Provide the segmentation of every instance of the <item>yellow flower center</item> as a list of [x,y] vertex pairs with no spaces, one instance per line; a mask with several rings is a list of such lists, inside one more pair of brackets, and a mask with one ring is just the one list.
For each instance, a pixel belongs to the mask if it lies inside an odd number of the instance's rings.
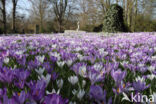
[[37,90],[36,93],[37,97],[39,94],[39,92]]
[[20,96],[20,93],[17,93],[18,96]]
[[123,84],[123,88],[127,87],[125,86],[127,85]]
[[117,92],[120,93],[120,89],[118,88],[117,87]]

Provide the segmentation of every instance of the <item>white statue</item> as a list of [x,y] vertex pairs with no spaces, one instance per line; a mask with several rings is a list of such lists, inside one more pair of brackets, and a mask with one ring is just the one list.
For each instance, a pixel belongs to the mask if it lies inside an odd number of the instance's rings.
[[79,20],[77,23],[77,31],[79,31]]

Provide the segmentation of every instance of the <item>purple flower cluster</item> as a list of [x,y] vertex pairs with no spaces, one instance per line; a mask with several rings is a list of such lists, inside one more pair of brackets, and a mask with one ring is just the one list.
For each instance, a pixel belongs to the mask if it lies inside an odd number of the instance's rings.
[[[6,36],[0,37],[0,103],[9,104],[63,104],[88,103],[109,104],[116,103],[120,103],[123,93],[128,95],[132,92],[138,94],[136,93],[141,93],[152,94],[156,92],[154,89],[156,89],[155,83],[156,79],[156,33],[127,33],[117,34],[113,36],[103,36],[99,34],[88,33],[82,34],[75,34],[63,34],[22,36]],[[114,101],[111,99],[115,99]]]

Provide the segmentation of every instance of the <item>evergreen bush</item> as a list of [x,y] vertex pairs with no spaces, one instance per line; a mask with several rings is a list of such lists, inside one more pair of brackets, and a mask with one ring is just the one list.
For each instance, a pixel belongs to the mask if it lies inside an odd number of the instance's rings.
[[116,4],[113,4],[113,6],[112,4],[106,13],[105,18],[104,16],[103,28],[103,32],[107,32],[111,33],[118,32],[126,32],[127,30],[125,27],[124,23],[123,12],[123,8],[120,6]]

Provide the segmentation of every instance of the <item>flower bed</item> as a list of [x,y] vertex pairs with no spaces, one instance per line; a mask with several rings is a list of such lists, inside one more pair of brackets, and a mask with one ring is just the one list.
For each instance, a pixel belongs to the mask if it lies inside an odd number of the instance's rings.
[[[39,35],[25,36],[6,36],[0,37],[0,103],[9,104],[79,104],[113,104],[136,102],[152,102],[156,101],[156,69],[156,35],[149,33],[125,33],[118,35],[109,37],[95,34],[81,34],[77,35],[72,33],[72,34]],[[140,101],[139,97],[141,95],[148,95],[141,100]],[[131,94],[138,96],[134,99],[131,99]],[[147,98],[152,98],[149,100],[145,99]]]

